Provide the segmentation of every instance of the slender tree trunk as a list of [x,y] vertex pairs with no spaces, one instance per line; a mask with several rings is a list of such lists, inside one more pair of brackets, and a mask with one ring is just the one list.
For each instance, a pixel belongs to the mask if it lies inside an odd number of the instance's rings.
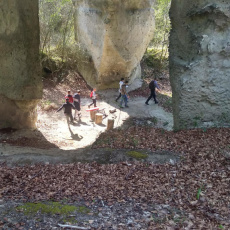
[[69,20],[72,14],[72,7],[69,12],[66,24],[64,31],[63,38],[62,53],[62,62],[63,62],[65,54],[64,55],[65,51],[66,40],[68,29],[68,25],[70,20]]

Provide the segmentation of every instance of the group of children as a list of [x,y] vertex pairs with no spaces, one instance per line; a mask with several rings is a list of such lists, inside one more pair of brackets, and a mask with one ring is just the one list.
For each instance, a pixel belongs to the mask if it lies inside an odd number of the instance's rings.
[[[68,93],[65,97],[66,102],[56,111],[58,112],[64,108],[64,113],[67,119],[68,125],[69,123],[69,119],[73,124],[73,121],[77,119],[77,117],[80,118],[81,116],[80,109],[81,111],[81,97],[80,95],[81,93],[79,89],[72,97],[71,91],[69,90],[68,89]],[[96,92],[96,88],[94,88],[91,93],[90,96],[92,100],[92,103],[89,105],[88,106],[89,109],[91,105],[95,105],[93,106],[96,107],[96,96],[97,98]],[[72,114],[72,109],[76,110],[75,111],[74,118]]]
[[[81,109],[81,99],[80,95],[81,93],[79,89],[72,97],[70,89],[69,91],[68,89],[68,93],[65,97],[66,101],[57,111],[58,112],[64,108],[64,113],[67,119],[68,124],[69,122],[69,118],[71,122],[72,122],[77,119],[77,115],[80,119],[81,115],[80,111]],[[119,83],[119,94],[115,101],[117,102],[121,97],[120,103],[119,104],[120,108],[124,108],[123,105],[123,101],[125,108],[129,107],[127,103],[128,103],[128,99],[129,97],[127,93],[128,81],[127,81],[123,78],[122,77]],[[159,89],[159,87],[156,81],[156,79],[155,79],[150,82],[149,87],[151,91],[150,95],[145,103],[146,105],[150,105],[148,103],[152,97],[157,105],[158,101],[156,99],[155,88]],[[96,106],[96,101],[97,97],[96,92],[96,88],[94,88],[91,92],[90,96],[92,100],[92,103],[88,105],[89,110],[93,104],[95,108]],[[72,115],[72,109],[76,110],[75,111],[74,118]]]
[[[69,118],[72,123],[73,123],[74,119],[76,119],[78,115],[79,119],[81,116],[80,109],[81,111],[80,104],[81,99],[80,95],[81,93],[79,89],[72,97],[70,89],[69,91],[68,89],[68,93],[65,97],[66,102],[56,111],[58,112],[64,108],[64,113],[67,119],[68,124],[69,122]],[[72,114],[72,109],[76,110],[75,111],[74,118]]]

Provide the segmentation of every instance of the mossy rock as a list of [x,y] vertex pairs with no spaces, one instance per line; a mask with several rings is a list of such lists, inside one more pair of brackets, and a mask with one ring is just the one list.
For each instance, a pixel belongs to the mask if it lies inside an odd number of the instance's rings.
[[127,152],[127,155],[133,158],[138,159],[145,159],[149,156],[148,155],[140,152],[134,151],[131,151]]
[[21,211],[26,215],[34,215],[39,212],[40,212],[43,214],[55,215],[58,214],[66,216],[76,211],[77,212],[85,214],[89,213],[90,211],[89,209],[83,206],[75,207],[77,206],[69,205],[65,205],[58,202],[50,202],[46,203],[26,203],[22,205],[17,207],[17,210]]

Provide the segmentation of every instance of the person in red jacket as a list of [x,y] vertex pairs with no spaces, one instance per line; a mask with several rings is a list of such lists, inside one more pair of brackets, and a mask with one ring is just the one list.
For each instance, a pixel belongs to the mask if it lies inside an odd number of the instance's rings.
[[66,100],[68,98],[69,99],[69,103],[73,103],[74,99],[73,101],[73,95],[72,97],[71,92],[72,91],[68,90],[68,93],[65,97]]
[[96,92],[96,88],[93,88],[93,89],[90,94],[91,99],[92,97],[92,103],[89,105],[88,106],[89,109],[91,105],[95,105],[93,106],[96,107],[96,99],[97,97]]

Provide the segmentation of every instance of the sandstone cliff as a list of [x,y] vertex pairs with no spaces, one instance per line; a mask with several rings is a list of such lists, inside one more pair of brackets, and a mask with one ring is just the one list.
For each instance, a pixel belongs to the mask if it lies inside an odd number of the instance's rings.
[[36,120],[36,110],[37,100],[42,97],[42,85],[40,73],[39,50],[39,35],[38,4],[37,0],[26,0],[20,1],[14,0],[0,1],[0,71],[0,128],[8,127],[17,128],[34,128]]
[[154,21],[153,0],[129,0],[125,1],[121,0],[93,0],[81,0],[79,1],[73,1],[75,6],[75,23],[76,39],[78,43],[79,58],[78,63],[79,70],[88,83],[92,86],[96,86],[100,88],[118,87],[118,82],[122,76],[130,80],[130,84],[135,78],[140,78],[141,76],[140,61],[154,33]]
[[174,121],[174,125],[176,129],[210,125],[223,125],[228,122],[230,109],[230,20],[229,1],[223,1],[209,0],[201,1],[197,0],[193,1],[173,0],[171,10],[172,28],[170,40],[170,76],[173,93]]

